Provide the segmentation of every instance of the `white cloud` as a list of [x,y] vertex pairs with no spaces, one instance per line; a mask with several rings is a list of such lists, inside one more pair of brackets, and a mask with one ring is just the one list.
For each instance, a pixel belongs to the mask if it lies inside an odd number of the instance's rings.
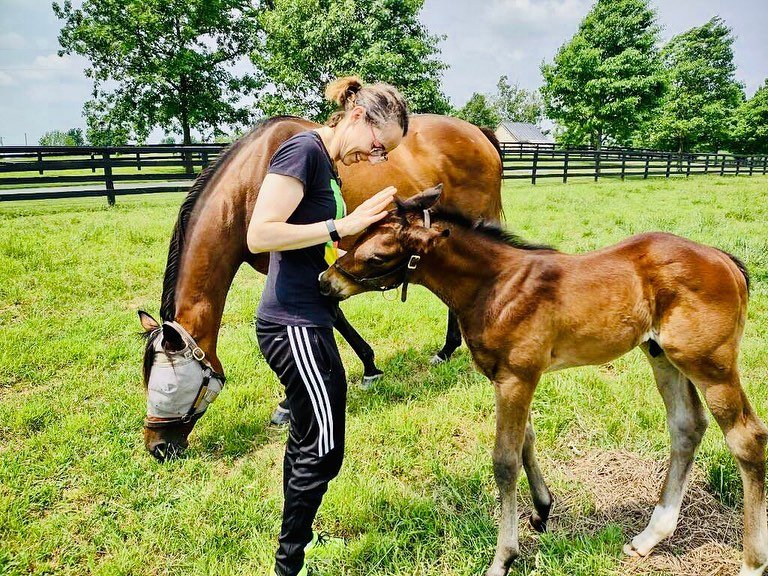
[[7,50],[18,50],[27,48],[28,44],[25,38],[20,34],[13,32],[0,32],[0,49]]
[[9,74],[1,70],[0,71],[0,86],[12,86],[17,84],[16,80]]
[[551,26],[555,22],[569,22],[580,21],[589,9],[591,2],[587,0],[493,0],[486,5],[485,15],[489,24],[510,25],[524,25],[528,27],[532,26],[541,29]]
[[56,53],[35,57],[31,63],[21,65],[17,67],[11,67],[11,71],[15,71],[15,75],[20,81],[35,82],[78,82],[84,78],[83,70],[86,65],[87,61],[81,57],[66,55],[60,57]]

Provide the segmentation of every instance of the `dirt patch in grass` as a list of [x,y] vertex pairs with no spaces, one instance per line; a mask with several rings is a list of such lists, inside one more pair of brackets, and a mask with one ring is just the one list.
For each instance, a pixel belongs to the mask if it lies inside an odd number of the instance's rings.
[[[565,478],[577,481],[588,494],[594,505],[593,513],[584,515],[576,503],[577,495],[556,495],[556,503],[550,523],[550,529],[586,533],[596,533],[610,523],[619,525],[629,539],[643,530],[649,520],[664,480],[666,461],[647,459],[631,452],[615,451],[589,451],[567,463],[556,465]],[[670,574],[688,576],[736,575],[740,568],[742,519],[740,511],[726,506],[706,488],[703,471],[694,467],[688,491],[684,499],[677,529],[673,536],[659,544],[649,556],[641,559],[627,558],[621,562],[621,575]]]

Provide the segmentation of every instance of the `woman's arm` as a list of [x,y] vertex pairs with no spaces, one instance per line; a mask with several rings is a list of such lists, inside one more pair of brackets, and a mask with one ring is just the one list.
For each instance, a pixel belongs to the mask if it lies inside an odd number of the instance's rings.
[[[258,195],[247,233],[247,245],[250,251],[254,253],[272,251],[292,250],[325,243],[330,237],[325,222],[297,225],[286,222],[301,201],[304,192],[302,182],[296,178],[273,173],[268,173],[265,177]],[[396,189],[390,186],[367,200],[348,216],[334,222],[340,236],[356,234],[386,215],[386,207],[393,199]]]

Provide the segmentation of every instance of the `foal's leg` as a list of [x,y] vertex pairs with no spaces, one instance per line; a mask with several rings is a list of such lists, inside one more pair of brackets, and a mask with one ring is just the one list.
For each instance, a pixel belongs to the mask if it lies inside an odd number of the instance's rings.
[[[768,521],[766,517],[765,486],[765,448],[768,441],[768,429],[754,412],[741,387],[738,371],[735,367],[724,373],[718,374],[722,366],[706,366],[706,362],[693,366],[689,375],[702,391],[706,402],[724,434],[727,446],[737,461],[744,488],[744,533],[743,538],[744,558],[740,574],[744,576],[761,576],[768,565]],[[700,368],[701,364],[705,364],[705,369]]]
[[457,317],[454,313],[449,310],[448,313],[448,319],[446,337],[445,343],[442,349],[432,357],[431,362],[433,364],[438,364],[448,360],[456,349],[461,345],[462,337]]
[[530,488],[535,511],[531,514],[530,523],[537,532],[545,532],[547,522],[552,505],[552,497],[541,472],[535,454],[535,435],[530,414],[525,431],[525,436],[522,454],[522,460]]
[[496,442],[493,455],[494,473],[501,500],[501,514],[497,544],[494,560],[485,576],[505,576],[511,563],[519,554],[519,540],[516,491],[531,400],[536,382],[527,382],[514,377],[495,382],[496,400]]
[[671,443],[671,452],[665,481],[657,504],[647,527],[623,548],[626,554],[645,556],[662,540],[672,535],[676,527],[681,504],[686,488],[695,453],[709,422],[694,385],[672,365],[664,354],[654,357],[648,351],[648,346],[644,344],[643,349],[651,364],[658,389],[662,396],[667,411],[667,422]]
[[364,387],[369,385],[374,381],[382,376],[384,372],[376,367],[374,353],[373,349],[351,325],[339,307],[337,310],[337,316],[334,327],[339,333],[350,345],[355,353],[363,363],[364,368],[363,383]]

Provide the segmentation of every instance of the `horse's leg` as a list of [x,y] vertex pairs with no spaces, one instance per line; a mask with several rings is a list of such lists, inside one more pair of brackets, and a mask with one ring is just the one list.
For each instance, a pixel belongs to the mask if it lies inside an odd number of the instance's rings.
[[677,368],[672,365],[664,354],[654,356],[650,354],[647,344],[642,347],[652,367],[657,386],[665,404],[671,444],[671,449],[666,478],[658,501],[647,527],[623,548],[626,554],[645,556],[662,540],[672,535],[677,525],[681,503],[685,492],[695,453],[707,428],[708,420],[701,402],[694,386]]
[[548,519],[552,505],[552,497],[538,464],[535,453],[535,435],[530,414],[526,428],[522,454],[522,460],[530,488],[534,509],[530,517],[530,523],[537,532],[545,532]]
[[375,364],[375,358],[373,349],[351,325],[339,306],[337,310],[337,316],[334,327],[350,345],[355,353],[361,360],[364,368],[363,379],[363,387],[366,388],[383,375],[383,371],[377,368]]
[[519,554],[519,539],[517,509],[516,489],[520,468],[531,399],[535,388],[535,382],[527,382],[512,376],[503,380],[495,382],[496,402],[496,441],[493,455],[494,475],[501,497],[501,515],[495,557],[485,576],[505,576],[510,565]]
[[449,310],[448,315],[447,329],[445,343],[442,349],[432,357],[431,362],[433,364],[438,364],[448,360],[456,349],[461,345],[462,337],[457,317],[453,312]]

